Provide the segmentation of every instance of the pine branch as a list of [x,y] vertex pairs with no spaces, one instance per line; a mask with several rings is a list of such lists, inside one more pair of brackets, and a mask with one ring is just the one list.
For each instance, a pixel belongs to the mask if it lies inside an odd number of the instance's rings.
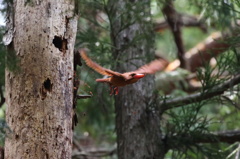
[[182,107],[182,106],[190,104],[204,100],[220,95],[225,91],[230,88],[240,83],[240,73],[239,73],[231,79],[225,82],[214,87],[210,90],[208,90],[189,95],[185,97],[179,97],[172,99],[168,99],[161,102],[160,102],[159,106],[163,113],[166,110],[178,107]]
[[206,138],[205,139],[203,135],[203,137],[196,140],[197,143],[214,143],[218,142],[233,143],[239,141],[240,141],[240,130],[232,130],[232,131],[216,132],[205,136],[210,136]]
[[232,131],[216,132],[205,134],[197,135],[193,133],[194,134],[189,134],[183,133],[185,134],[180,134],[172,136],[167,136],[163,137],[163,141],[164,141],[167,147],[167,150],[172,149],[178,149],[185,146],[189,147],[191,146],[195,146],[200,143],[221,143],[219,142],[226,143],[232,143],[240,141],[240,130],[230,130]]
[[168,1],[168,0],[166,2],[166,4],[162,10],[166,17],[166,19],[170,27],[173,34],[174,38],[178,51],[178,58],[180,61],[180,67],[185,67],[184,53],[185,51],[183,44],[183,41],[181,35],[181,25],[177,19],[178,19],[178,15],[174,8],[172,1]]

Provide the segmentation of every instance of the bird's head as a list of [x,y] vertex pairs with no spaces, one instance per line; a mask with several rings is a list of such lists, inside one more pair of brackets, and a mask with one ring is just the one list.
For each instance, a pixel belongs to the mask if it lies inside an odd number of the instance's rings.
[[131,77],[135,79],[140,79],[144,77],[145,75],[146,74],[135,73],[137,74],[133,73],[129,76],[133,76]]
[[126,72],[128,73],[123,73],[122,76],[125,80],[125,81],[134,80],[132,81],[137,81],[145,76],[145,74],[132,72]]

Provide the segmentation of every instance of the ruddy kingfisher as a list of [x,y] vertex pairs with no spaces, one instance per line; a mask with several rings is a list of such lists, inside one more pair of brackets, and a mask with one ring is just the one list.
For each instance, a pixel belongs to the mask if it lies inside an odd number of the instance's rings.
[[80,49],[79,52],[82,58],[85,62],[87,66],[91,68],[97,72],[103,75],[109,76],[109,78],[97,79],[96,78],[96,82],[99,82],[108,83],[110,86],[111,91],[110,95],[114,94],[117,95],[118,93],[118,87],[122,87],[127,85],[135,83],[140,79],[146,76],[146,74],[153,74],[164,69],[168,64],[168,63],[165,59],[161,58],[159,58],[153,61],[148,64],[144,65],[138,69],[134,71],[123,73],[116,72],[109,69],[104,68],[95,62],[90,59],[87,55],[85,49]]

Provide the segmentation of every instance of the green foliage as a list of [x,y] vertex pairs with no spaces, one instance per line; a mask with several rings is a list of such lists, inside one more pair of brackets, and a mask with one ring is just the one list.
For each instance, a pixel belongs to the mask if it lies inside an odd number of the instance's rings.
[[199,9],[200,12],[201,10],[201,16],[203,16],[209,24],[217,27],[218,28],[223,29],[231,27],[232,22],[236,22],[236,21],[239,17],[239,2],[238,2],[235,0],[224,0],[212,1],[204,0],[201,0],[197,1],[191,1],[193,5],[196,5]]

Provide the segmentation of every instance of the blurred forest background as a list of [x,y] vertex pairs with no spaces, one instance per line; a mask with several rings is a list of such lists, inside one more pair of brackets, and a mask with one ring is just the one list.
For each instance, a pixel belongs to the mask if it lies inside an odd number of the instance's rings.
[[[155,35],[155,39],[154,48],[156,57],[161,56],[168,60],[170,64],[165,70],[155,74],[155,85],[156,93],[161,100],[169,101],[172,109],[167,109],[161,116],[161,130],[165,139],[172,137],[169,148],[165,156],[166,159],[189,158],[193,159],[206,158],[240,158],[240,138],[239,89],[240,57],[239,48],[240,40],[239,36],[240,14],[240,1],[234,0],[219,0],[215,1],[207,0],[177,0],[173,1],[155,0],[151,0],[151,16],[145,19],[146,25],[151,24]],[[78,100],[77,111],[79,122],[74,131],[73,158],[99,159],[97,158],[108,159],[117,158],[116,150],[117,146],[116,142],[114,96],[109,96],[109,89],[108,85],[100,83],[96,83],[95,79],[103,77],[86,66],[83,61],[83,66],[78,68],[77,73],[80,80],[79,95],[91,95],[91,98]],[[91,58],[105,68],[116,68],[117,61],[112,55],[113,45],[111,39],[111,28],[112,22],[109,18],[108,0],[78,0],[79,10],[79,20],[77,37],[76,42],[76,49],[81,48],[88,48],[88,53]],[[4,145],[5,131],[7,127],[4,122],[4,113],[6,108],[4,94],[4,70],[6,66],[13,70],[17,69],[14,64],[16,60],[12,55],[6,53],[5,47],[2,43],[0,46],[0,96],[1,98],[0,103],[1,107],[0,112],[1,122],[1,145]],[[204,135],[210,135],[213,140],[206,138],[198,138]],[[129,12],[133,12],[135,5],[129,6]],[[1,26],[1,39],[4,33],[4,26]],[[202,96],[198,98],[193,97],[198,93],[202,93]],[[6,13],[7,8],[3,7],[2,14]],[[187,136],[193,136],[196,140],[190,140]],[[177,104],[171,103],[171,99],[176,101]],[[3,6],[6,6],[7,1],[3,1]],[[126,22],[126,27],[132,22]],[[5,64],[5,58],[10,59]],[[139,11],[140,16],[135,18],[141,18],[141,11]],[[198,54],[200,49],[202,54]],[[186,98],[190,100],[183,100]]]

